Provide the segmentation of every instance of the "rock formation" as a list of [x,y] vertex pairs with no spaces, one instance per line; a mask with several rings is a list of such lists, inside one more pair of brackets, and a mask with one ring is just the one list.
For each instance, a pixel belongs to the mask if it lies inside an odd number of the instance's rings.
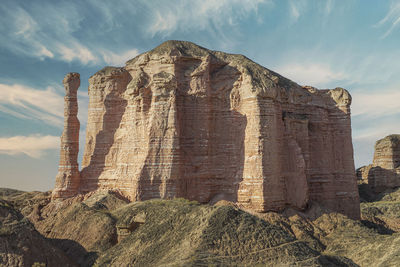
[[385,189],[392,188],[400,186],[400,135],[393,134],[395,135],[390,135],[376,142],[374,156],[372,164],[357,169],[357,175],[360,182],[368,184],[373,191],[378,192],[384,191]]
[[[58,185],[70,184],[81,193],[102,189],[114,189],[133,201],[155,198],[167,198],[182,197],[206,203],[223,199],[237,202],[241,207],[257,211],[280,210],[286,207],[304,208],[311,201],[316,201],[335,211],[341,212],[355,218],[359,218],[359,200],[354,167],[351,135],[350,112],[351,97],[345,89],[320,90],[310,87],[303,87],[255,63],[243,56],[211,51],[188,42],[168,41],[158,47],[127,62],[124,68],[107,67],[90,77],[88,94],[90,98],[85,148],[80,179],[75,176],[57,183],[55,192],[67,191]],[[64,197],[57,192],[55,197]]]
[[56,185],[52,197],[55,198],[64,198],[73,196],[77,194],[80,183],[80,175],[78,161],[77,163],[79,148],[79,136],[80,124],[77,115],[78,111],[77,92],[80,85],[80,75],[77,73],[70,73],[65,76],[63,82],[66,93],[64,100],[64,129],[61,137],[60,160],[58,173],[56,177]]

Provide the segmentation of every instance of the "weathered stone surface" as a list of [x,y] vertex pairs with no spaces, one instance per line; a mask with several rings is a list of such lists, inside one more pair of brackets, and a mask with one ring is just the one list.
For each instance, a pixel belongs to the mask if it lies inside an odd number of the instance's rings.
[[311,201],[316,201],[333,210],[344,213],[354,218],[359,218],[359,201],[354,167],[351,137],[350,112],[351,97],[345,89],[320,90],[310,87],[303,87],[255,63],[243,56],[211,51],[188,42],[168,41],[158,47],[127,62],[124,68],[107,67],[90,78],[89,94],[90,98],[86,142],[79,189],[82,193],[102,189],[117,189],[126,197],[133,201],[160,198],[182,197],[203,202],[215,202],[222,199],[236,202],[242,207],[257,211],[280,210],[286,207],[304,208]]
[[77,73],[68,73],[65,77],[63,81],[66,93],[64,100],[64,129],[61,137],[60,160],[58,173],[56,177],[56,185],[52,195],[53,198],[70,197],[77,194],[80,183],[80,175],[78,163],[77,161],[79,149],[79,136],[80,124],[77,115],[78,111],[77,92],[80,85],[80,75]]
[[390,135],[376,142],[373,163],[374,166],[379,166],[385,169],[395,169],[400,167],[400,135],[393,134],[395,135]]
[[358,179],[361,183],[366,183],[376,192],[380,192],[386,189],[400,186],[400,135],[393,134],[386,137],[377,141],[375,145],[375,150],[374,154],[373,163],[367,166],[364,166],[356,170]]

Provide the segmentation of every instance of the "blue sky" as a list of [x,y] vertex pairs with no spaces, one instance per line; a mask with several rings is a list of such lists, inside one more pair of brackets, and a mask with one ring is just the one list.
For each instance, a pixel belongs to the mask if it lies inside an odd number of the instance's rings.
[[302,85],[311,85],[322,89],[340,87],[348,89],[353,96],[352,117],[353,140],[356,167],[371,163],[374,141],[391,133],[400,133],[400,10],[400,1],[380,0],[291,0],[164,0],[125,0],[111,1],[89,0],[84,1],[18,0],[2,0],[0,8],[0,186],[28,190],[48,190],[53,187],[58,164],[59,150],[59,137],[62,133],[63,117],[63,94],[62,79],[67,72],[79,72],[81,76],[81,86],[79,92],[79,116],[81,123],[81,144],[83,144],[88,100],[87,94],[88,78],[98,70],[107,65],[123,66],[125,61],[170,39],[191,41],[210,49],[243,54],[260,64],[281,74]]

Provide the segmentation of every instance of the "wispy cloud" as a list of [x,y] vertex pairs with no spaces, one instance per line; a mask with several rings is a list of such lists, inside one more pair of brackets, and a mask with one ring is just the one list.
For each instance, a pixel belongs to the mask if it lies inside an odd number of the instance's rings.
[[195,30],[214,29],[218,31],[222,26],[230,25],[232,26],[252,14],[257,15],[258,6],[263,3],[271,2],[268,0],[222,0],[217,1],[211,0],[201,0],[189,1],[178,0],[174,1],[147,1],[145,2],[151,18],[149,25],[148,32],[154,36],[155,34],[169,35],[178,30],[184,31]]
[[73,34],[79,29],[79,23],[82,19],[76,6],[62,1],[56,5],[48,4],[38,7],[38,5],[33,5],[25,7],[19,6],[16,0],[0,6],[1,17],[0,20],[1,24],[0,29],[3,36],[9,40],[6,42],[2,42],[1,45],[17,54],[22,55],[37,57],[41,59],[52,58],[70,62],[74,60],[80,61],[84,64],[91,62],[96,62],[97,58],[93,55],[89,48],[81,43]]
[[372,161],[374,145],[376,141],[390,134],[400,134],[400,104],[398,100],[400,99],[400,91],[395,89],[383,89],[373,92],[365,90],[363,91],[357,91],[352,93],[352,113],[353,135],[353,142],[356,153],[355,158],[357,167],[363,165],[370,164]]
[[383,39],[390,35],[396,27],[397,28],[400,24],[400,2],[398,1],[392,1],[392,2],[389,8],[388,12],[384,18],[378,22],[375,26],[378,27],[384,27],[388,28],[384,34],[380,37]]
[[[21,6],[15,1],[10,1],[7,4],[0,6],[0,31],[4,38],[9,40],[0,43],[0,47],[4,47],[16,54],[39,58],[42,60],[48,58],[69,62],[77,61],[85,65],[90,64],[116,63],[120,65],[121,58],[132,55],[136,49],[131,49],[119,51],[119,47],[104,47],[98,40],[105,37],[98,31],[94,31],[98,36],[85,37],[91,34],[81,27],[81,22],[89,15],[89,11],[94,9],[81,7],[77,3],[64,1],[59,1],[56,3],[50,2],[44,5],[39,8],[38,5],[27,5]],[[97,20],[102,21],[103,17],[110,16],[102,10],[98,15]],[[119,16],[117,14],[112,14],[111,16]]]
[[[77,61],[83,64],[111,64],[120,65],[133,56],[137,54],[138,50],[129,46],[129,41],[135,38],[119,34],[119,29],[132,27],[138,33],[152,36],[159,35],[166,37],[177,31],[187,32],[194,30],[198,31],[205,30],[212,32],[220,39],[227,40],[229,39],[222,27],[229,25],[234,32],[237,23],[251,15],[257,16],[258,6],[262,3],[271,2],[271,0],[196,0],[192,1],[180,0],[163,1],[159,0],[150,1],[140,0],[131,1],[121,0],[117,4],[97,1],[77,2],[65,1],[49,2],[41,6],[29,3],[21,6],[18,1],[5,0],[7,3],[0,6],[0,33],[9,41],[0,43],[0,47],[6,48],[16,54],[34,57],[41,59],[49,58],[69,62]],[[108,37],[110,36],[123,40],[123,44]],[[140,22],[138,27],[136,19]]]
[[51,125],[62,126],[63,122],[63,104],[64,106],[63,96],[58,93],[53,87],[49,87],[45,90],[39,90],[21,85],[17,84],[12,85],[0,84],[0,111],[19,118],[28,119],[37,119]]
[[290,17],[293,22],[297,22],[300,17],[304,15],[304,14],[307,10],[308,6],[308,2],[303,0],[290,0],[289,3],[289,11]]
[[122,66],[124,65],[126,61],[135,57],[139,54],[139,51],[137,49],[133,49],[131,50],[130,50],[120,53],[117,54],[110,51],[105,50],[101,52],[104,62],[110,65],[117,66]]
[[317,14],[319,14],[320,22],[324,24],[333,11],[340,12],[348,6],[351,5],[351,1],[349,0],[345,2],[342,1],[338,4],[335,3],[335,0],[313,1],[301,0],[289,0],[288,5],[289,16],[292,22],[296,22],[302,17]]
[[296,1],[290,1],[290,6],[289,4],[290,10],[290,14],[293,20],[296,21],[299,19],[300,15],[300,13],[299,6],[298,6]]
[[294,81],[303,85],[324,86],[324,85],[332,82],[339,81],[347,79],[347,75],[342,72],[336,72],[332,70],[330,66],[326,64],[316,63],[308,63],[300,64],[294,63],[290,63],[285,65],[276,67],[276,69],[279,73],[288,78]]
[[[50,86],[45,89],[47,90],[40,90],[22,85],[18,84],[9,85],[5,84],[0,84],[0,112],[2,112],[21,119],[32,119],[41,121],[47,124],[61,128],[63,126],[64,116],[64,92],[61,86]],[[78,90],[78,103],[79,107],[78,116],[82,126],[85,125],[87,118],[87,112],[89,99],[87,93]]]
[[358,132],[354,135],[353,139],[357,141],[370,141],[372,144],[378,140],[383,138],[388,135],[393,134],[400,134],[400,125],[391,122],[388,122],[384,123],[375,123],[375,124],[368,127],[359,132]]
[[381,91],[384,89],[390,91],[389,88],[393,90],[399,90],[396,88],[400,75],[400,61],[392,59],[400,58],[400,52],[393,50],[369,50],[362,51],[359,45],[355,43],[340,44],[328,50],[322,48],[321,44],[317,43],[303,49],[294,48],[287,50],[276,65],[271,67],[279,73],[301,84],[327,87],[340,86],[345,87],[352,91],[360,90],[369,91]]
[[371,119],[366,119],[364,124],[355,128],[353,125],[353,143],[355,151],[355,163],[356,167],[358,167],[372,163],[372,161],[374,150],[374,145],[376,141],[383,138],[388,135],[393,134],[400,134],[400,127],[399,120],[394,117],[388,119],[388,118],[381,117],[378,119],[373,120]]
[[59,55],[59,58],[67,62],[71,62],[72,61],[77,60],[84,64],[93,63],[97,63],[100,61],[98,57],[93,54],[88,48],[76,41],[72,41],[67,45],[66,45],[59,43],[54,46],[55,49]]
[[381,116],[386,116],[399,113],[400,115],[400,90],[399,89],[395,90],[389,90],[374,92],[355,92],[351,95],[353,96],[352,111],[353,116],[366,115],[370,118],[375,118]]
[[30,157],[35,158],[39,158],[43,155],[46,150],[59,149],[60,143],[60,137],[47,135],[46,136],[38,135],[34,135],[30,136],[24,136],[2,137],[0,139],[0,154],[15,155],[24,154]]

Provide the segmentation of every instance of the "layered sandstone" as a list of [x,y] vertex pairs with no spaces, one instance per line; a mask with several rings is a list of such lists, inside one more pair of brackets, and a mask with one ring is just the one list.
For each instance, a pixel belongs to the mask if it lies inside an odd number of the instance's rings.
[[255,63],[243,56],[211,51],[188,42],[168,41],[158,47],[127,62],[124,68],[107,67],[90,77],[89,94],[90,99],[85,149],[79,189],[82,193],[102,189],[114,189],[133,201],[155,198],[167,198],[182,197],[203,202],[217,201],[221,199],[238,202],[242,207],[259,211],[280,210],[286,207],[304,208],[311,201],[316,201],[336,211],[344,213],[354,218],[359,218],[359,201],[354,167],[351,137],[350,112],[351,97],[345,89],[320,90],[310,87],[303,87]]
[[58,173],[56,177],[56,185],[51,197],[58,198],[70,197],[76,195],[80,186],[80,176],[79,167],[77,162],[79,149],[79,136],[80,124],[77,116],[78,112],[77,91],[80,85],[80,75],[77,73],[68,73],[65,77],[63,81],[66,93],[64,100],[64,129],[61,137],[60,158]]
[[358,169],[357,172],[358,179],[363,183],[367,183],[375,192],[380,192],[386,189],[391,188],[400,187],[400,135],[393,134],[386,137],[377,141],[375,145],[375,150],[374,154],[373,163],[367,166],[364,166]]

